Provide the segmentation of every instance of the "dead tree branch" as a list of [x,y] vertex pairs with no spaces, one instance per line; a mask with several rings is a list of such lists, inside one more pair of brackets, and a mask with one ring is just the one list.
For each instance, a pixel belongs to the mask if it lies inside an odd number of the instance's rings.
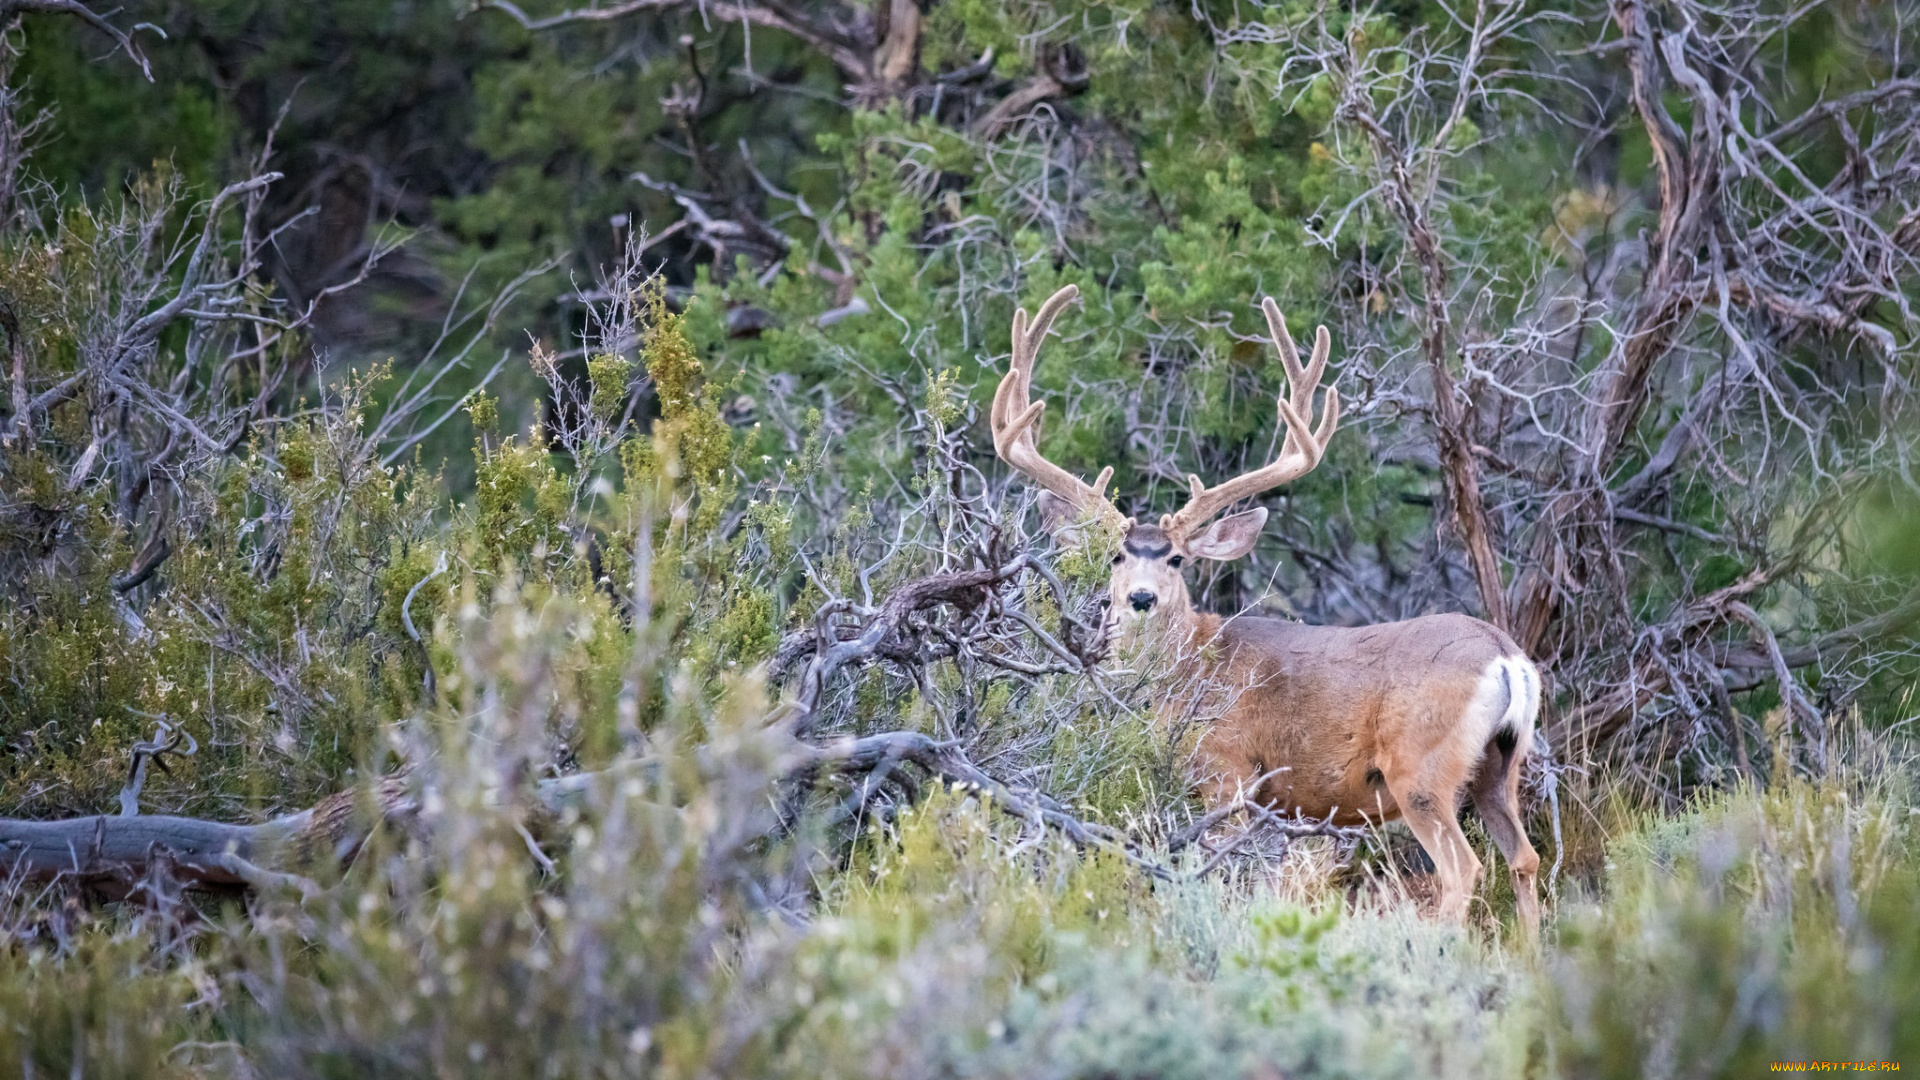
[[[73,881],[114,899],[123,896],[158,866],[165,866],[187,887],[216,891],[255,890],[308,882],[307,875],[348,865],[376,830],[408,830],[423,805],[408,769],[387,775],[366,790],[341,791],[310,808],[253,825],[236,825],[195,818],[127,813],[51,821],[0,819],[0,875],[16,882]],[[957,745],[909,730],[799,746],[785,757],[780,773],[787,780],[829,772],[848,776],[903,762],[922,768],[935,779],[977,795],[1018,819],[1041,821],[1077,845],[1115,851],[1146,872],[1164,879],[1171,873],[1139,852],[1119,831],[1082,820],[1042,793],[1017,790],[976,766]],[[606,780],[645,771],[651,764],[642,758],[609,769],[541,781],[533,791],[538,810],[555,815],[578,803],[583,793]]]
[[[1781,58],[1782,31],[1820,6],[1611,0],[1602,7],[1538,12],[1476,2],[1449,9],[1449,21],[1378,37],[1329,4],[1287,23],[1236,27],[1230,38],[1288,45],[1276,82],[1283,95],[1334,94],[1327,144],[1361,191],[1311,224],[1315,242],[1352,260],[1369,303],[1352,327],[1389,358],[1378,373],[1428,383],[1432,401],[1395,401],[1399,414],[1431,422],[1431,452],[1413,456],[1437,477],[1479,602],[1572,698],[1550,724],[1587,752],[1606,753],[1609,738],[1669,769],[1675,744],[1699,753],[1705,777],[1708,742],[1744,755],[1731,695],[1774,680],[1800,729],[1816,717],[1803,669],[1819,663],[1822,699],[1843,698],[1899,648],[1889,638],[1913,620],[1894,585],[1863,569],[1848,596],[1815,592],[1809,551],[1844,547],[1844,516],[1863,483],[1910,483],[1916,403],[1912,385],[1913,283],[1920,278],[1920,112],[1920,79],[1901,49],[1888,72],[1862,75],[1831,94]],[[1518,277],[1463,228],[1506,132],[1554,129],[1591,147],[1625,125],[1645,135],[1654,155],[1651,181],[1637,188],[1609,156],[1574,167],[1538,268]],[[1797,643],[1763,633],[1789,589],[1816,599],[1826,628]],[[1911,39],[1909,22],[1875,12],[1859,32]],[[1710,556],[1739,569],[1727,588],[1695,585]],[[1666,613],[1646,611],[1647,595],[1675,596]],[[1685,719],[1676,742],[1663,733],[1668,719]],[[1450,553],[1439,550],[1439,576],[1452,577]]]
[[147,80],[152,83],[153,77],[149,61],[129,35],[78,0],[0,0],[0,27],[10,24],[17,15],[25,13],[45,13],[73,15],[113,39],[118,49],[136,63]]

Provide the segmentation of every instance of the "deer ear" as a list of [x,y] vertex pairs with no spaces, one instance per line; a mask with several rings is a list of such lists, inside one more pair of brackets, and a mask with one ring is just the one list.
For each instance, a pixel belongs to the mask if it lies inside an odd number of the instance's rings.
[[1189,540],[1187,544],[1188,553],[1194,557],[1226,561],[1241,558],[1250,552],[1257,542],[1269,513],[1263,506],[1254,509],[1222,518],[1211,524],[1205,531]]

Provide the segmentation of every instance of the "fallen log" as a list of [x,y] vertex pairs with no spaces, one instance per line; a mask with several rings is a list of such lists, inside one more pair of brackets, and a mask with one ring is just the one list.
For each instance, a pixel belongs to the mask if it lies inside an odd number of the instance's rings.
[[381,778],[369,788],[339,792],[299,812],[248,825],[164,815],[100,815],[53,821],[0,819],[0,877],[16,882],[66,879],[117,898],[161,862],[181,884],[213,892],[294,887],[307,891],[313,885],[299,873],[327,861],[349,863],[371,833],[375,821],[397,824],[417,813],[418,807],[406,768]]
[[[376,829],[410,829],[420,811],[420,797],[410,769],[404,767],[366,787],[339,792],[306,809],[252,825],[165,815],[100,815],[48,821],[0,818],[0,879],[11,883],[70,881],[113,899],[123,897],[151,873],[164,872],[180,885],[204,891],[235,893],[292,889],[311,895],[320,888],[307,874],[348,866]],[[828,773],[846,776],[903,763],[923,769],[930,777],[983,798],[1010,816],[1052,827],[1078,846],[1112,849],[1154,877],[1170,878],[1168,870],[1142,855],[1118,830],[1082,820],[1045,794],[1020,790],[995,778],[970,761],[957,743],[942,742],[917,731],[896,731],[820,744],[797,743],[776,771],[783,779]],[[540,811],[556,816],[581,803],[594,787],[652,769],[654,762],[638,758],[606,769],[543,780],[532,789]]]

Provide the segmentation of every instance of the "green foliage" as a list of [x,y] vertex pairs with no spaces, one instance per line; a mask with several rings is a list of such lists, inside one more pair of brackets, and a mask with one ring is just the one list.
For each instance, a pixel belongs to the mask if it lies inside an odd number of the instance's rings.
[[215,86],[196,80],[169,78],[149,84],[118,64],[96,64],[105,40],[75,19],[30,20],[26,35],[29,42],[13,80],[25,90],[30,111],[51,110],[57,127],[34,151],[35,170],[68,191],[118,192],[160,162],[182,173],[198,188],[217,186],[242,123],[231,102],[221,98]]
[[1916,1051],[1914,980],[1920,961],[1910,930],[1920,906],[1920,848],[1916,850],[1903,777],[1859,787],[1794,782],[1762,793],[1738,792],[1709,799],[1679,820],[1652,820],[1613,843],[1606,901],[1581,906],[1562,923],[1559,953],[1548,966],[1564,1036],[1555,1041],[1568,1076],[1639,1077],[1654,1069],[1695,1076],[1742,1076],[1765,1070],[1770,1060],[1909,1061]]
[[709,515],[696,525],[698,531],[710,531],[716,515],[732,493],[725,473],[735,454],[732,433],[721,417],[714,389],[706,378],[705,367],[685,329],[686,316],[667,310],[663,294],[656,289],[651,300],[651,325],[642,358],[660,405],[662,426],[655,431],[654,439],[671,445],[671,455],[702,498],[703,512]]
[[[1417,356],[1417,284],[1391,279],[1407,238],[1372,217],[1330,79],[1276,93],[1300,52],[1237,3],[946,0],[924,5],[922,75],[996,58],[984,82],[923,82],[908,102],[845,84],[834,63],[794,35],[729,23],[697,5],[529,34],[493,8],[220,0],[135,11],[167,26],[150,87],[76,22],[33,13],[11,83],[58,116],[29,173],[58,187],[37,231],[0,221],[0,297],[33,388],[81,372],[144,288],[180,280],[162,242],[275,134],[273,222],[316,200],[321,219],[290,230],[248,296],[315,294],[390,214],[419,233],[388,274],[337,298],[316,335],[229,358],[201,356],[183,324],[137,360],[168,380],[231,367],[245,436],[170,469],[167,508],[134,511],[99,403],[82,394],[0,449],[0,812],[43,817],[107,811],[157,718],[186,726],[201,751],[149,776],[141,809],[247,819],[290,810],[408,761],[421,811],[303,905],[269,894],[191,925],[73,894],[9,892],[0,919],[0,1063],[39,1075],[430,1076],[1746,1076],[1774,1058],[1913,1057],[1920,880],[1907,761],[1814,782],[1788,778],[1605,824],[1568,806],[1566,898],[1540,949],[1417,919],[1388,858],[1315,879],[1308,842],[1277,876],[1153,849],[1186,814],[1195,728],[1159,723],[1153,656],[1116,656],[1098,694],[1085,674],[974,650],[910,670],[893,657],[843,677],[839,735],[900,728],[963,741],[980,760],[1086,818],[1132,831],[1176,876],[1152,881],[1110,850],[1081,850],[970,791],[902,785],[877,798],[829,775],[777,786],[794,746],[772,725],[767,665],[810,645],[823,605],[871,609],[905,581],[979,557],[958,539],[990,517],[994,558],[1028,539],[988,466],[978,414],[1002,369],[1011,314],[1072,283],[1082,290],[1039,359],[1046,454],[1080,473],[1116,465],[1116,506],[1147,521],[1182,498],[1186,469],[1213,480],[1270,459],[1283,373],[1254,303],[1278,296],[1297,339],[1332,321],[1343,394],[1364,403],[1315,473],[1265,501],[1289,540],[1199,585],[1219,609],[1257,600],[1332,621],[1459,604],[1423,407],[1385,357]],[[1529,299],[1493,283],[1587,273],[1645,219],[1651,149],[1633,124],[1609,124],[1610,179],[1569,175],[1575,139],[1485,110],[1464,118],[1447,145],[1446,253],[1479,323],[1501,328]],[[381,420],[465,276],[479,296],[549,256],[567,260],[497,315],[497,337],[533,360],[484,393],[451,375],[439,401],[464,404],[473,463],[442,461],[459,417],[400,462]],[[1621,607],[1661,611],[1752,573],[1754,551],[1710,538],[1795,528],[1806,490],[1772,522],[1742,518],[1704,468],[1661,496],[1676,528],[1620,557]],[[1920,580],[1913,495],[1892,471],[1869,478],[1815,565],[1807,633],[1847,626]],[[1811,13],[1775,55],[1794,101],[1847,92],[1875,60],[1839,16]],[[1105,587],[1118,529],[1082,528],[1048,554],[1066,595],[1029,583],[1024,610],[1050,631]],[[1089,78],[995,133],[955,121],[928,93],[996,99],[1071,58]],[[666,267],[607,341],[584,286],[644,234]],[[1457,31],[1431,3],[1328,17],[1361,53]],[[690,188],[711,215],[758,214],[793,241],[764,260],[679,229]],[[1820,690],[1886,727],[1912,712],[1911,658]],[[1600,326],[1562,374],[1583,379],[1620,347]],[[170,545],[150,582],[120,581],[153,536]],[[1772,701],[1766,686],[1739,694],[1730,727]],[[1353,203],[1356,223],[1329,242],[1321,215]],[[1851,160],[1840,145],[1808,156],[1824,178]],[[548,814],[536,786],[571,784],[566,809]],[[1684,391],[1646,421],[1648,435],[1676,422]],[[1545,466],[1487,457],[1489,477]],[[1379,103],[1413,85],[1389,70]]]
[[1920,535],[1920,493],[1890,478],[1868,490],[1857,515],[1862,561],[1873,569],[1889,575],[1896,581],[1920,582],[1920,545],[1914,542]]
[[[562,813],[523,836],[519,823],[554,743],[618,721],[611,704],[634,647],[597,594],[571,598],[533,585],[480,604],[469,578],[437,652],[442,700],[389,734],[416,765],[424,809],[417,830],[377,837],[348,876],[302,907],[280,897],[196,937],[166,939],[166,924],[79,912],[56,922],[17,896],[0,969],[0,1055],[60,1076],[79,1048],[88,1071],[150,1074],[156,1063],[194,1075],[653,1075],[1061,1075],[1434,1077],[1637,1075],[1668,1059],[1695,1075],[1739,1075],[1772,1058],[1902,1056],[1915,962],[1907,933],[1920,887],[1900,764],[1857,752],[1855,779],[1725,796],[1672,817],[1649,817],[1616,840],[1598,901],[1569,902],[1538,959],[1429,922],[1392,895],[1350,901],[1344,888],[1215,878],[1155,883],[1112,854],[1078,851],[963,789],[940,790],[872,826],[842,858],[810,855],[808,828],[769,844],[768,776],[788,747],[761,723],[768,703],[754,677],[725,678],[714,694],[673,694],[651,720],[650,753],[581,788]],[[819,890],[810,919],[782,919],[764,890],[810,878]],[[554,862],[549,875],[528,859],[530,842]]]
[[592,387],[590,405],[594,415],[604,421],[617,420],[630,393],[629,380],[632,369],[632,363],[619,355],[600,354],[588,359],[589,379]]
[[[0,714],[16,752],[5,760],[11,810],[53,805],[75,810],[104,808],[123,779],[131,743],[152,733],[151,715],[179,718],[202,745],[202,753],[156,781],[148,796],[179,809],[222,806],[229,797],[303,800],[331,790],[372,747],[377,724],[410,698],[379,678],[378,661],[401,648],[397,605],[436,507],[411,473],[379,467],[361,440],[365,398],[378,373],[348,385],[330,407],[278,428],[184,485],[177,497],[192,510],[173,519],[168,601],[130,618],[112,580],[133,554],[104,507],[109,493],[100,486],[31,505],[54,521],[92,522],[50,551],[17,534],[3,554],[21,568],[0,620],[10,678],[0,690]],[[28,467],[32,459],[9,455],[10,468]]]
[[839,882],[840,895],[828,897],[828,910],[852,926],[873,928],[872,948],[894,956],[909,954],[929,930],[964,921],[1015,974],[1030,979],[1045,973],[1056,959],[1049,952],[1063,936],[1123,948],[1152,941],[1136,937],[1153,905],[1146,882],[1122,860],[1109,854],[1061,858],[1061,851],[1050,852],[1059,863],[1049,871],[996,858],[1002,840],[990,804],[956,789],[935,795],[904,812],[891,829],[876,830],[851,857],[853,872]]
[[471,423],[477,436],[484,440],[498,435],[500,420],[498,399],[480,390],[472,396],[468,404],[468,410]]
[[187,1009],[210,984],[207,969],[189,953],[156,958],[151,930],[136,919],[130,923],[107,922],[86,927],[63,951],[34,945],[0,950],[0,1057],[19,1075],[78,1075],[117,1078],[192,1076],[195,1055],[181,1052],[181,1042],[204,1030]]
[[553,464],[537,429],[524,444],[508,435],[497,449],[478,449],[474,508],[480,540],[492,566],[505,570],[514,556],[531,557],[543,570],[560,564],[569,546],[562,524],[566,515],[568,491]]

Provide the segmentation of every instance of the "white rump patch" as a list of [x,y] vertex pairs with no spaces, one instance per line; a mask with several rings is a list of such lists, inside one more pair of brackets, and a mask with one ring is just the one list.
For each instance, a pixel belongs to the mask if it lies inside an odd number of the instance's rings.
[[1503,730],[1512,731],[1516,755],[1522,757],[1528,752],[1538,716],[1542,682],[1536,667],[1522,655],[1496,657],[1484,669],[1462,719],[1462,727],[1480,732],[1476,745],[1484,748]]

